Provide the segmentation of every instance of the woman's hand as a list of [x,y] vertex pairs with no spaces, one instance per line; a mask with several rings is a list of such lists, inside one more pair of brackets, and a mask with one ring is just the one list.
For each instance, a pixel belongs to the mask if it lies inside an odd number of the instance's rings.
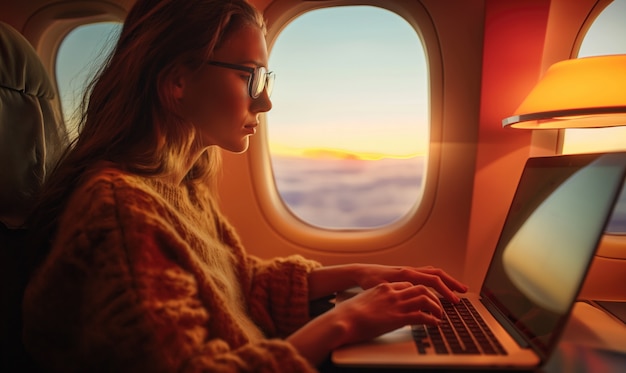
[[334,349],[345,344],[365,341],[406,325],[419,324],[436,324],[443,315],[439,295],[453,302],[459,302],[455,292],[467,292],[467,287],[441,269],[430,267],[391,266],[370,264],[349,264],[318,268],[309,273],[309,297],[315,299],[358,286],[365,290],[353,297],[339,303],[332,309],[317,317],[286,339],[297,348],[301,354],[314,364],[318,364]]
[[336,305],[336,307],[314,319],[303,327],[287,338],[301,354],[314,364],[318,364],[334,349],[342,345],[365,341],[406,325],[417,324],[437,324],[443,315],[438,296],[427,287],[423,285],[415,285],[409,282],[386,282],[374,286]]
[[454,292],[459,292],[463,293],[467,291],[467,286],[463,284],[451,276],[441,269],[430,266],[423,267],[391,266],[368,264],[362,264],[356,273],[358,286],[364,289],[368,289],[382,283],[403,282],[408,282],[414,285],[424,285],[430,287],[436,291],[442,296],[451,301],[458,302],[458,298]]
[[406,325],[417,324],[435,324],[440,322],[443,312],[438,296],[425,286],[421,285],[414,285],[408,282],[392,282],[379,284],[337,304],[333,311],[341,315],[340,317],[347,320],[348,328],[346,336],[346,343],[353,343],[367,340]]
[[315,299],[356,286],[366,289],[372,288],[380,284],[399,282],[406,282],[416,285],[423,285],[431,288],[450,301],[457,302],[458,298],[454,292],[467,292],[467,287],[444,271],[434,267],[391,266],[371,264],[348,264],[318,268],[309,274],[309,284],[310,298]]

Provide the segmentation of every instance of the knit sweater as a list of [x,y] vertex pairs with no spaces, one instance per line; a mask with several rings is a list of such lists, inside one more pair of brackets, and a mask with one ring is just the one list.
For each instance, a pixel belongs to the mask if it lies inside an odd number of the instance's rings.
[[93,173],[73,194],[59,221],[59,228],[50,253],[29,282],[23,302],[24,342],[29,351],[42,367],[55,371],[174,372],[315,372],[314,368],[288,343],[282,339],[308,321],[308,273],[320,264],[296,256],[266,261],[246,254],[235,232],[220,213],[207,187],[190,183],[176,187],[151,179],[108,168]]

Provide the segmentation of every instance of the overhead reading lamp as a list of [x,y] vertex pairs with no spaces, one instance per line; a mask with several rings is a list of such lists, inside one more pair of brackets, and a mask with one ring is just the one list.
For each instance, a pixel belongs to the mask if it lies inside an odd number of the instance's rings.
[[609,55],[565,60],[551,66],[522,103],[512,115],[502,121],[504,127],[535,129],[587,128],[621,126],[626,125],[626,55]]

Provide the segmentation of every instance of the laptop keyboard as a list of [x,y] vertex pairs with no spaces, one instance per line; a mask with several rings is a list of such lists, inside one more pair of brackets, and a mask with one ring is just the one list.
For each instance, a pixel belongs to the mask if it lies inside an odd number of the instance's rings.
[[428,348],[432,347],[436,354],[475,354],[498,355],[506,355],[506,352],[482,318],[468,299],[462,298],[460,303],[455,304],[442,298],[441,300],[445,314],[440,325],[412,325],[412,332],[419,354],[426,354]]

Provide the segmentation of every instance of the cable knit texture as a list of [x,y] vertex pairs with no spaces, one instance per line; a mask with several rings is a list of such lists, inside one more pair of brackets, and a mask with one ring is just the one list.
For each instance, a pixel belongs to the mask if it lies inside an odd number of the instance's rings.
[[308,321],[308,273],[320,264],[295,256],[267,261],[247,255],[232,228],[224,219],[207,189],[191,183],[176,187],[113,169],[102,169],[92,174],[73,195],[60,221],[60,229],[48,257],[29,283],[24,300],[24,340],[27,348],[43,367],[56,371],[175,372],[315,372],[289,343],[281,339]]

